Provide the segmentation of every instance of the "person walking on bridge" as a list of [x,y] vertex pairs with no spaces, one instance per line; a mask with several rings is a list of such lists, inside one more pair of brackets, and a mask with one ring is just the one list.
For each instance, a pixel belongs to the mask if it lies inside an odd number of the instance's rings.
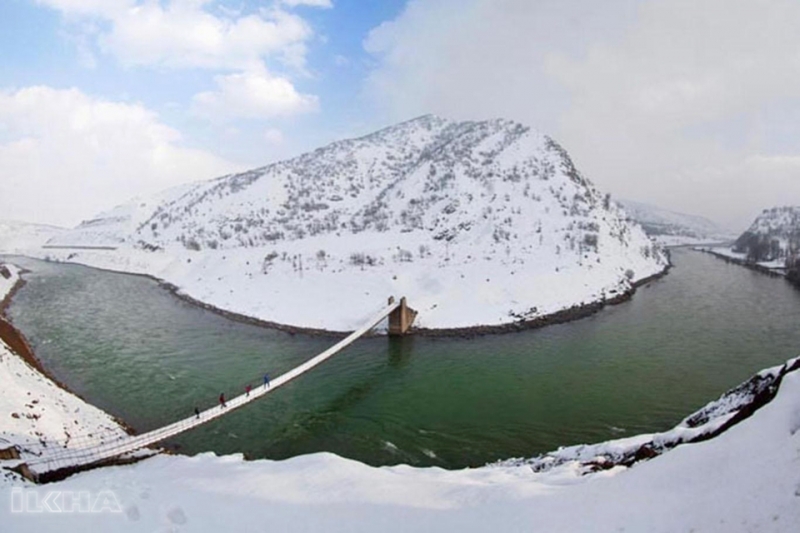
[[251,385],[249,384],[247,384],[245,388],[246,393],[246,397],[249,397],[251,389]]
[[270,377],[268,373],[265,373],[264,376],[263,381],[264,379],[264,387],[266,388],[270,387]]
[[224,398],[224,393],[221,393],[219,397],[219,402],[221,406],[221,408],[225,408],[226,407],[225,396]]

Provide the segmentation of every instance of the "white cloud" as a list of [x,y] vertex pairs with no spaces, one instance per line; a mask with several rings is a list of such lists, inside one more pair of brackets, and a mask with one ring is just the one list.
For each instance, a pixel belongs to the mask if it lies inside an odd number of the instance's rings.
[[332,8],[333,6],[331,0],[281,0],[281,3],[287,5],[291,7],[302,6],[306,6],[324,8]]
[[[104,52],[114,56],[125,65],[161,68],[201,69],[239,72],[215,77],[216,90],[199,93],[192,99],[192,110],[195,115],[220,121],[241,118],[271,118],[318,109],[318,97],[299,93],[288,75],[278,76],[267,73],[266,60],[277,60],[296,74],[305,74],[306,44],[314,33],[303,18],[280,7],[279,2],[249,14],[241,10],[219,9],[225,7],[213,0],[167,0],[163,1],[119,0],[37,0],[43,4],[59,10],[72,20],[75,41],[85,64],[89,66],[93,64],[92,48],[86,44],[93,41]],[[305,5],[333,7],[328,0],[300,0],[282,3],[292,6]]]
[[614,194],[641,199],[743,225],[768,202],[800,203],[800,179],[783,165],[776,164],[775,155],[791,161],[800,154],[800,122],[785,117],[797,117],[800,100],[800,4],[791,0],[702,0],[585,2],[576,0],[533,2],[522,0],[414,0],[398,18],[375,29],[364,45],[379,60],[367,83],[366,91],[391,120],[431,111],[458,118],[510,117],[538,126],[562,141],[588,176]]
[[110,52],[126,64],[137,65],[152,65],[172,67],[227,69],[249,68],[260,63],[263,56],[282,54],[298,67],[303,67],[304,49],[299,55],[296,50],[312,33],[307,24],[299,17],[279,10],[265,11],[257,15],[248,15],[232,20],[213,16],[196,5],[172,2],[166,9],[156,4],[145,4],[126,12],[124,16],[115,18],[113,30],[101,38],[101,47]]
[[70,18],[80,17],[100,20],[107,25],[107,30],[97,32],[96,38],[102,50],[114,56],[124,64],[176,68],[235,69],[254,68],[266,57],[276,56],[294,68],[303,69],[305,61],[305,42],[313,35],[313,31],[301,17],[276,7],[260,9],[257,13],[245,14],[221,11],[218,16],[207,9],[212,2],[208,0],[172,0],[165,2],[122,0],[107,2],[100,0],[38,0],[43,4],[60,11]]
[[38,4],[47,6],[60,11],[69,16],[109,16],[121,12],[135,4],[135,0],[35,0]]
[[199,93],[193,98],[192,109],[193,113],[199,116],[217,121],[228,121],[240,118],[249,119],[270,119],[276,117],[309,112],[317,110],[319,105],[317,96],[300,94],[291,83],[284,78],[273,76],[263,70],[215,77],[217,91]]
[[0,212],[3,218],[71,225],[136,195],[152,193],[180,183],[217,176],[235,170],[237,166],[203,151],[182,146],[180,133],[162,123],[155,113],[138,104],[117,103],[93,98],[76,89],[62,90],[41,86],[0,93],[0,175],[4,176],[0,182]]
[[264,138],[268,145],[279,145],[283,144],[284,140],[284,136],[281,130],[274,128],[268,128],[264,133]]

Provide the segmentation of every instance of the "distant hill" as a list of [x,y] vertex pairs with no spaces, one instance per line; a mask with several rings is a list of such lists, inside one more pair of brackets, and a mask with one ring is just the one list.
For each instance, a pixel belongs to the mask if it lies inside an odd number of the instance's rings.
[[790,263],[794,262],[800,249],[800,206],[788,206],[786,207],[777,207],[764,210],[753,223],[736,241],[733,247],[734,252],[745,255],[746,259],[751,262],[777,262],[786,261]]
[[21,253],[25,253],[32,248],[36,249],[40,247],[51,239],[67,231],[66,229],[54,226],[14,221],[0,221],[0,253],[12,254]]
[[699,216],[680,213],[644,203],[627,200],[619,200],[618,202],[631,219],[640,224],[647,234],[661,244],[669,245],[692,244],[731,241],[735,238],[735,234],[706,218]]

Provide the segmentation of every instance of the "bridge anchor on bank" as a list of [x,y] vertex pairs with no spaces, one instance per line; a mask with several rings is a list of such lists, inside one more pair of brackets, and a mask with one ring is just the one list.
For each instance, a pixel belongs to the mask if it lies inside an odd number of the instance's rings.
[[[402,296],[399,306],[394,309],[389,315],[389,325],[388,334],[391,336],[398,336],[405,335],[411,327],[417,315],[417,311],[407,306],[406,298]],[[390,297],[388,303],[391,307],[395,302],[394,297]]]

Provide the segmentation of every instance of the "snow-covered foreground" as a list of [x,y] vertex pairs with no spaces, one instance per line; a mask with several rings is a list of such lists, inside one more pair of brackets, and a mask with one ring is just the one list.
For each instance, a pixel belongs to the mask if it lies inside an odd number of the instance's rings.
[[[279,531],[643,531],[797,531],[800,513],[800,372],[787,373],[775,399],[753,416],[711,441],[684,445],[650,461],[587,475],[574,461],[540,474],[525,466],[494,466],[456,471],[403,466],[376,468],[325,453],[278,461],[245,461],[239,456],[217,457],[210,453],[192,457],[159,456],[132,466],[107,468],[80,474],[58,483],[36,488],[7,480],[0,489],[0,521],[8,531],[228,531],[260,529]],[[49,490],[73,495],[85,490],[103,512],[66,514],[11,512],[14,501],[43,502]]]

